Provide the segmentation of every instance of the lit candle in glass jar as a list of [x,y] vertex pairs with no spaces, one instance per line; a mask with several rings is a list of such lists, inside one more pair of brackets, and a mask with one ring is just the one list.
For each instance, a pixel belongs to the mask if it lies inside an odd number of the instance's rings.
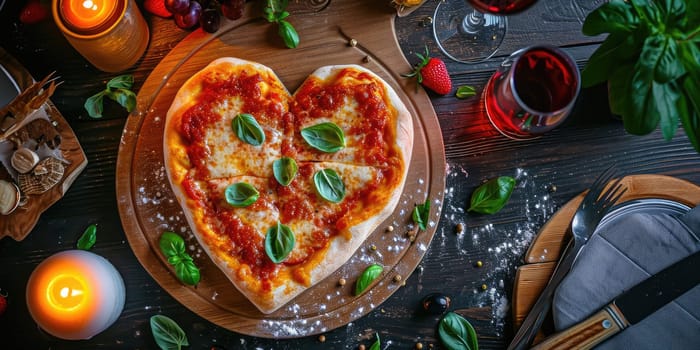
[[148,26],[133,0],[52,0],[52,7],[53,16],[57,25],[71,45],[96,67],[107,72],[116,72],[127,69],[137,62],[144,52],[148,44],[149,38]]
[[113,16],[117,13],[117,1],[93,0],[80,0],[76,1],[61,1],[60,9],[60,13],[65,21],[65,25],[77,32],[93,30],[101,25],[106,23]]
[[26,293],[27,306],[32,317],[43,330],[59,338],[71,340],[88,339],[103,331],[116,321],[123,309],[125,298],[125,290],[123,280],[113,265],[101,256],[82,250],[68,250],[51,256],[38,265],[29,278]]

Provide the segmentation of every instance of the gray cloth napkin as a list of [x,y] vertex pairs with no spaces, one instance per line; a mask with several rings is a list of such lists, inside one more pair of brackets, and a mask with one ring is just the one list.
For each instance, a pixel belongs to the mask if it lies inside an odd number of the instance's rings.
[[[579,254],[571,270],[556,291],[553,304],[554,323],[557,331],[563,330],[585,319],[628,289],[666,267],[700,249],[700,210],[699,206],[684,214],[675,216],[664,213],[631,212],[620,216],[599,228]],[[700,284],[640,322],[599,345],[596,349],[700,349]]]

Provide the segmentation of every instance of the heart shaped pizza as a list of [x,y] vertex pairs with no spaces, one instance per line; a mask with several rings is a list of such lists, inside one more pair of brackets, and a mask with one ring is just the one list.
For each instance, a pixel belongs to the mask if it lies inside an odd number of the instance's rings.
[[316,69],[292,96],[271,69],[259,63],[228,57],[215,60],[188,80],[178,91],[168,112],[164,132],[164,156],[168,178],[195,236],[208,255],[238,289],[263,313],[271,313],[332,273],[347,261],[370,234],[393,212],[402,192],[412,151],[413,131],[411,116],[393,88],[374,73],[358,65],[327,66]]

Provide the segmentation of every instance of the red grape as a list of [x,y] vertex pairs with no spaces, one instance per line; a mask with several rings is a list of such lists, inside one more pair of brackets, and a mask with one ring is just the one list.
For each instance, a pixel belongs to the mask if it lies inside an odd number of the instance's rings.
[[219,29],[220,23],[220,16],[217,10],[213,8],[209,8],[204,10],[200,18],[199,22],[202,29],[209,33],[214,33]]
[[222,15],[230,20],[240,19],[243,15],[246,0],[159,0],[164,2],[166,9],[172,13],[177,26],[182,29],[189,29],[194,28],[198,24],[207,32],[212,33],[216,32],[220,27]]
[[190,0],[164,0],[165,6],[168,11],[174,14],[184,14],[189,10],[190,4]]
[[177,26],[183,29],[188,29],[193,27],[198,23],[202,13],[202,8],[198,1],[191,1],[189,5],[188,11],[184,13],[178,13],[174,14],[174,18]]
[[224,17],[231,20],[235,20],[242,17],[244,8],[245,0],[221,0],[221,11]]

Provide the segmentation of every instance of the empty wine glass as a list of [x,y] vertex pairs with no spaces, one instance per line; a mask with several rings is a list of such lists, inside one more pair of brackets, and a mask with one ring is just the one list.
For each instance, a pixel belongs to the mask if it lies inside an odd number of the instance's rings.
[[504,15],[519,12],[534,4],[537,0],[445,0],[438,3],[433,20],[433,32],[438,45],[444,54],[455,61],[467,63],[476,63],[490,58],[498,49],[506,33],[507,21]]

